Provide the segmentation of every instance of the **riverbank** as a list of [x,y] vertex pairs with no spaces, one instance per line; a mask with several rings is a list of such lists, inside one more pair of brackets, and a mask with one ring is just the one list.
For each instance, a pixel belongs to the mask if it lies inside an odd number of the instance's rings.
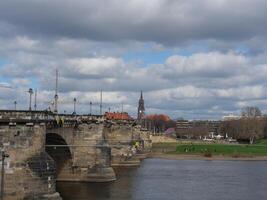
[[184,154],[177,154],[165,153],[153,152],[149,154],[148,154],[147,158],[156,158],[172,160],[220,160],[239,161],[267,161],[267,156],[251,156],[245,157],[247,156],[237,157],[225,156],[220,155],[216,155],[209,157],[207,157],[203,155]]
[[194,142],[190,143],[186,143],[179,141],[175,142],[167,143],[166,142],[162,143],[154,143],[152,146],[152,152],[148,157],[155,158],[159,158],[179,160],[258,160],[267,160],[267,145],[262,145],[256,144],[252,145],[244,144],[225,144],[203,143],[196,143]]

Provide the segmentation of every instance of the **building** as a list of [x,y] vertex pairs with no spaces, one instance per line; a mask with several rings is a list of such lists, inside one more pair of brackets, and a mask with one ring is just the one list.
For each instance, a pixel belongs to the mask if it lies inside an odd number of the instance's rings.
[[177,120],[176,123],[176,129],[179,130],[183,130],[188,129],[192,127],[192,122],[190,122],[187,120]]
[[192,122],[191,122],[187,120],[177,120],[176,123],[176,129],[177,137],[182,138],[190,138],[190,133],[191,135],[190,130],[191,130],[193,125]]
[[104,115],[106,119],[111,120],[130,120],[132,119],[127,112],[106,112]]
[[241,116],[230,114],[226,116],[224,116],[222,117],[223,121],[226,121],[237,120],[241,119]]
[[220,131],[221,121],[210,121],[208,122],[209,132],[213,135],[219,135],[220,134],[219,129]]
[[179,137],[190,138],[196,138],[209,137],[213,138],[215,135],[219,135],[219,133],[221,121],[207,121],[197,120],[193,121],[183,120],[177,120],[176,123],[176,130],[177,134]]
[[138,108],[137,119],[140,120],[144,118],[145,114],[145,109],[143,95],[142,90],[141,93],[139,101]]

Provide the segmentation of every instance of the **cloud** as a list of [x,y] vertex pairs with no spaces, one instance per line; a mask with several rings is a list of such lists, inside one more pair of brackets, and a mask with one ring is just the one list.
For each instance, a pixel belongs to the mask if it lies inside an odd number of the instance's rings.
[[0,18],[2,23],[6,23],[19,29],[22,34],[33,35],[37,35],[41,37],[54,37],[83,38],[101,41],[120,41],[125,40],[152,41],[158,43],[170,45],[186,42],[192,40],[200,40],[213,39],[225,41],[241,40],[247,40],[256,36],[265,36],[267,31],[264,25],[265,24],[267,3],[263,0],[236,0],[235,2],[228,0],[207,0],[203,1],[191,0],[184,1],[180,0],[153,0],[149,1],[131,0],[126,3],[122,0],[94,1],[93,0],[87,1],[78,0],[74,2],[69,0],[49,1],[38,1],[28,0],[24,1],[14,0],[9,1],[1,1],[0,6]]
[[198,53],[188,57],[176,55],[168,58],[164,66],[163,72],[163,76],[170,77],[192,76],[209,77],[217,78],[222,77],[224,78],[236,75],[238,73],[245,68],[247,64],[247,60],[244,56],[235,54],[231,52],[226,54],[222,54],[218,52],[210,52],[208,53]]
[[[60,74],[59,85],[61,105],[59,110],[71,112],[73,108],[73,98],[77,98],[79,111],[87,114],[90,101],[94,102],[95,113],[99,111],[99,92],[101,88],[104,92],[104,110],[121,110],[122,104],[131,114],[136,115],[136,108],[140,90],[144,91],[146,110],[149,114],[155,112],[169,114],[173,117],[183,116],[187,118],[217,118],[231,112],[238,113],[241,107],[245,105],[259,106],[262,110],[267,111],[266,100],[267,55],[266,51],[267,31],[265,26],[267,5],[266,0],[237,0],[233,1],[227,0],[153,0],[149,1],[133,0],[128,1],[118,0],[96,1],[92,0],[86,1],[78,0],[74,2],[69,0],[50,1],[16,0],[0,1],[0,81],[14,88],[0,88],[1,108],[12,108],[14,99],[18,101],[18,108],[28,108],[28,96],[26,92],[29,87],[38,89],[38,104],[40,109],[45,109],[53,99],[55,84],[55,70],[59,69]],[[132,59],[128,59],[126,55],[141,55]],[[146,59],[148,54],[151,59]]]
[[[218,52],[196,53],[189,56],[173,55],[167,58],[164,63],[155,65],[150,65],[143,67],[138,65],[138,63],[129,63],[118,57],[107,57],[103,56],[99,57],[69,57],[48,54],[45,56],[39,54],[39,49],[34,48],[33,50],[25,51],[21,54],[14,52],[13,63],[7,63],[0,69],[1,75],[11,79],[10,84],[16,87],[20,95],[25,97],[21,98],[23,104],[27,105],[28,98],[26,93],[20,91],[25,91],[34,84],[32,77],[37,81],[39,103],[41,108],[45,109],[53,99],[54,94],[53,90],[55,86],[55,70],[59,68],[60,74],[59,85],[60,93],[60,97],[63,102],[61,106],[61,110],[72,110],[72,98],[77,98],[81,108],[84,112],[88,112],[89,101],[95,102],[96,110],[99,103],[99,92],[102,88],[105,93],[105,111],[110,107],[115,107],[115,110],[119,110],[123,102],[129,110],[135,115],[135,110],[139,96],[139,91],[144,89],[146,100],[147,112],[166,112],[178,116],[184,115],[191,116],[189,113],[193,112],[200,117],[214,116],[218,117],[229,111],[239,112],[240,105],[258,100],[264,100],[267,96],[264,90],[265,84],[264,80],[267,74],[267,65],[262,64],[264,60],[254,57],[250,57],[230,51],[226,53]],[[43,48],[42,42],[28,42]],[[12,96],[5,94],[8,98],[14,99],[19,95]],[[22,48],[28,49],[28,44]],[[45,59],[49,56],[50,60]],[[18,45],[18,49],[22,47]]]

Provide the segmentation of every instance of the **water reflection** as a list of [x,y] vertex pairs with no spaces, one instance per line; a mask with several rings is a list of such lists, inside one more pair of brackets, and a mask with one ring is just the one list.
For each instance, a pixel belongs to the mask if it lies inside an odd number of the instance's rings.
[[115,182],[105,183],[86,183],[64,182],[57,182],[57,189],[60,193],[64,200],[91,200],[105,200],[109,199],[120,200],[132,199],[132,190],[131,192],[132,186],[133,180],[132,180],[135,176],[138,168],[116,168],[115,171],[117,175],[117,179]]
[[201,199],[206,200],[239,200],[266,199],[267,193],[267,162],[262,161],[185,161],[156,159],[147,159],[142,163],[141,167],[137,168],[120,169],[116,170],[118,180],[111,183],[65,183],[67,182],[58,183],[58,190],[61,194],[64,200],[154,200],[197,200]]

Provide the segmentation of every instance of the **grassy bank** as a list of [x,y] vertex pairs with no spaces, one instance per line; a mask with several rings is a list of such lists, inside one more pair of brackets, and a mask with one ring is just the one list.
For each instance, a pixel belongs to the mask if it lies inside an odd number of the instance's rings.
[[206,157],[219,156],[241,157],[262,156],[267,156],[267,145],[266,141],[260,141],[253,145],[229,144],[220,144],[194,143],[183,143],[179,142],[173,143],[159,143],[153,144],[153,149],[152,147],[153,152],[158,153],[174,154],[181,155],[201,155]]

